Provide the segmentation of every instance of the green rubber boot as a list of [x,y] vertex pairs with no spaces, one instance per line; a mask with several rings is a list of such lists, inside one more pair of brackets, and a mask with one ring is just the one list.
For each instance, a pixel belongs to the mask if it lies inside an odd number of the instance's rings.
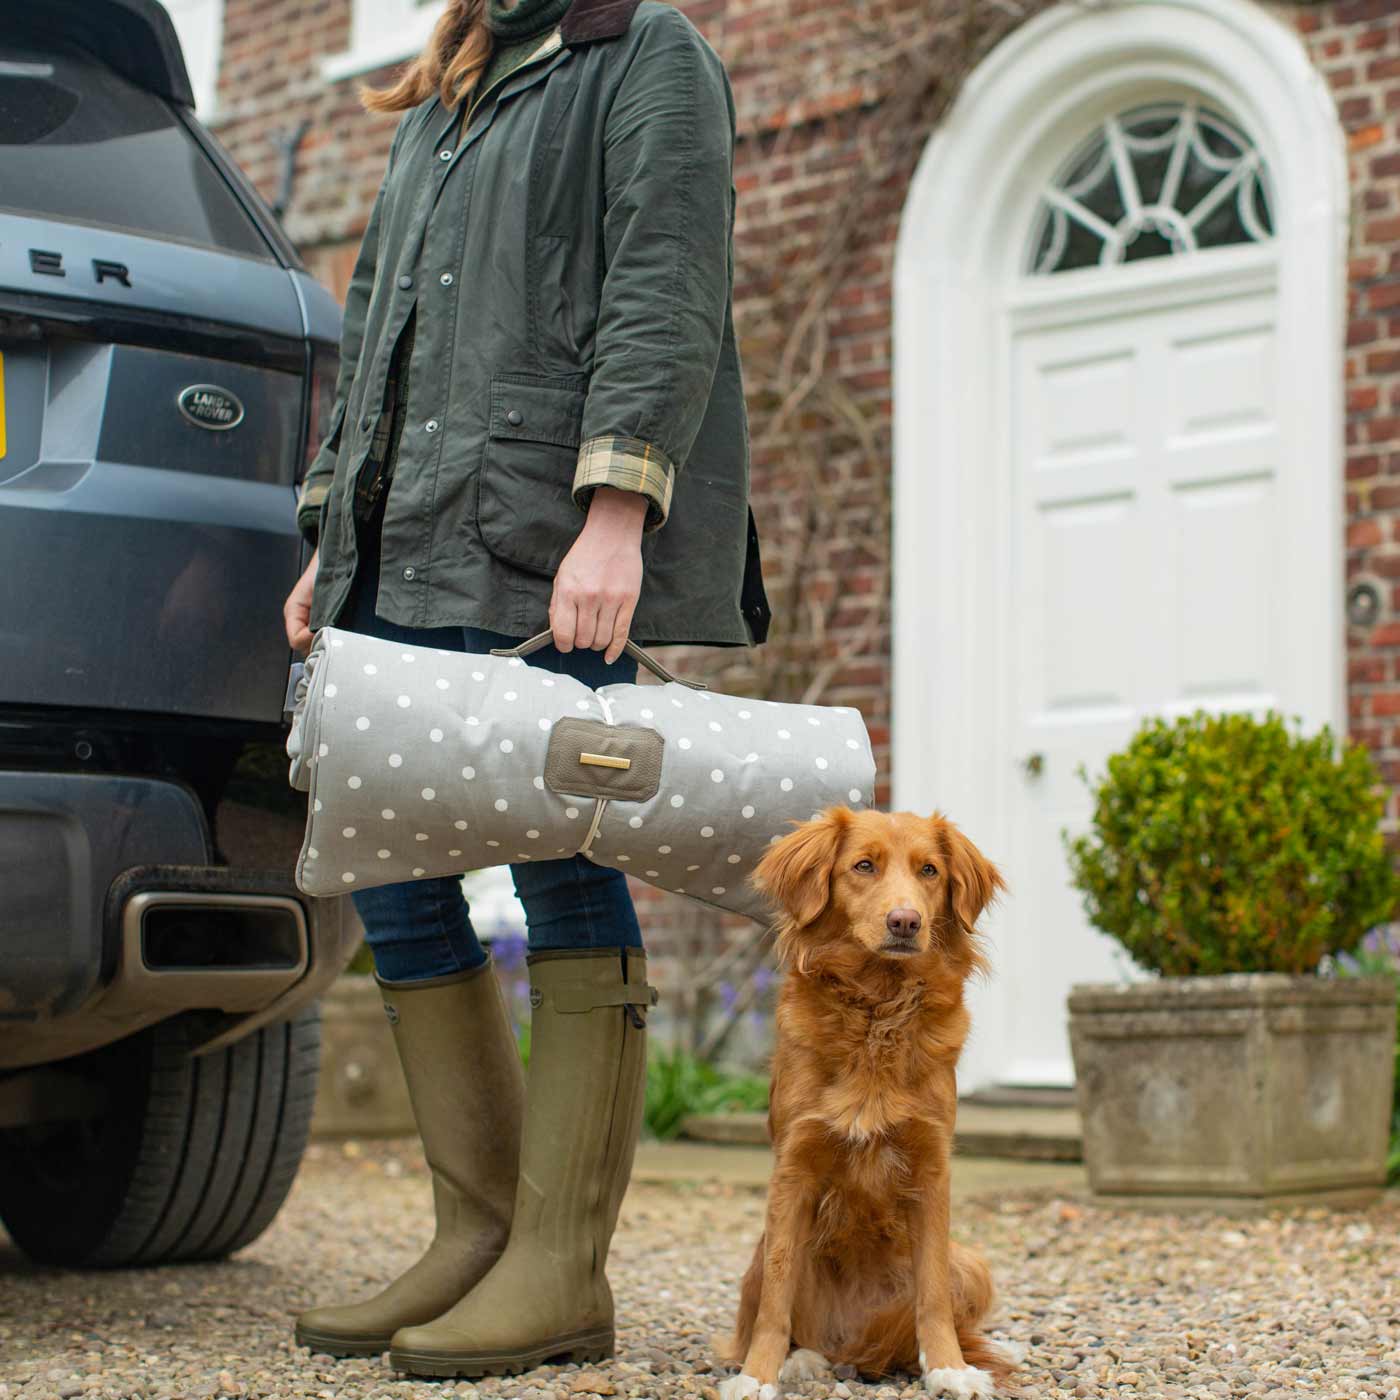
[[464,1296],[493,1266],[508,1240],[517,1181],[525,1077],[500,988],[489,963],[466,974],[409,983],[380,984],[432,1178],[436,1231],[425,1255],[378,1295],[362,1303],[315,1308],[296,1319],[296,1343],[333,1356],[379,1355],[400,1327],[431,1320]]
[[604,1271],[609,1245],[630,1174],[643,1108],[645,1085],[645,1008],[655,1003],[640,950],[616,949],[540,953],[530,957],[532,1032],[519,1182],[509,1243],[497,1264],[469,1294],[432,1323],[402,1328],[393,1338],[390,1361],[399,1370],[428,1377],[511,1374],[562,1358],[575,1362],[599,1361],[613,1354],[614,1303]]

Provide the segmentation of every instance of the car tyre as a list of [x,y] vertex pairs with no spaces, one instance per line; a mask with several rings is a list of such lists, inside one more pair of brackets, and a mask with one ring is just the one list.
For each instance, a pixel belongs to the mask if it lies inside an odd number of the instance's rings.
[[220,1258],[253,1242],[271,1222],[289,1193],[306,1145],[315,1098],[320,1046],[320,1007],[314,1006],[285,1022],[264,1027],[223,1050],[196,1057],[192,1022],[176,1018],[64,1064],[99,1084],[107,1109],[95,1120],[0,1131],[0,1217],[16,1244],[38,1264],[78,1267],[148,1265]]

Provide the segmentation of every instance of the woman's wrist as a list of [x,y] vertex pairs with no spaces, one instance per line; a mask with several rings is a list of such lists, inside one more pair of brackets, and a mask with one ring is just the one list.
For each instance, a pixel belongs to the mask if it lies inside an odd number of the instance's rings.
[[648,498],[640,493],[607,486],[599,486],[593,492],[586,519],[586,528],[594,532],[602,532],[615,537],[634,537],[639,541],[646,521],[649,505]]

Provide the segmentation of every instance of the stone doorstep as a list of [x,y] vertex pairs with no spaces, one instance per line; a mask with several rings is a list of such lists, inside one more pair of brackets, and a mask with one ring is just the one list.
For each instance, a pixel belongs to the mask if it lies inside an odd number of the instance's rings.
[[[774,1162],[767,1146],[724,1145],[679,1139],[663,1142],[644,1140],[638,1146],[632,1178],[635,1183],[682,1187],[706,1186],[726,1190],[766,1190]],[[954,1201],[997,1198],[1010,1194],[1086,1199],[1089,1190],[1083,1166],[1077,1163],[979,1158],[959,1154],[952,1163],[952,1194]]]
[[[1078,1111],[1069,1107],[992,1106],[964,1101],[959,1107],[954,1151],[962,1155],[1020,1161],[1078,1162],[1082,1160],[1082,1136]],[[756,1112],[689,1116],[682,1124],[682,1137],[693,1141],[740,1147],[767,1147],[767,1116]]]

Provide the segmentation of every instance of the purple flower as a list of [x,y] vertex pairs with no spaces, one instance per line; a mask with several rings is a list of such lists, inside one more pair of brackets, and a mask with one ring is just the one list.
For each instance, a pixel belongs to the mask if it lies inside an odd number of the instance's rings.
[[737,1001],[737,991],[733,984],[727,981],[720,984],[718,990],[725,1013],[732,1011]]
[[492,954],[499,967],[506,970],[516,970],[524,965],[527,949],[527,938],[523,934],[502,926],[490,940]]
[[1362,947],[1366,952],[1386,959],[1400,969],[1400,924],[1385,924],[1371,930],[1363,941]]

